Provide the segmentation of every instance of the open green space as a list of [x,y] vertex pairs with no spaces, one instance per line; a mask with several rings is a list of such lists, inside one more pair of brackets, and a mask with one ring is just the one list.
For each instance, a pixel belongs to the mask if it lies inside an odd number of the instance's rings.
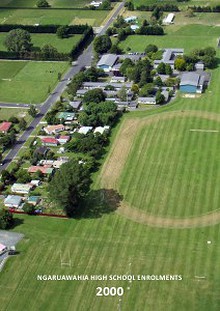
[[[75,0],[48,0],[48,2],[51,6],[52,7],[59,7],[66,8],[64,7],[74,8],[83,7],[89,3],[91,2],[88,0],[79,0],[81,1]],[[35,7],[37,1],[35,0],[1,0],[0,6],[5,7]]]
[[[60,53],[69,53],[73,47],[77,45],[82,35],[78,34],[72,35],[71,37],[62,39],[58,38],[56,34],[31,34],[31,41],[33,45],[33,49],[38,50],[38,49],[43,47],[45,44],[49,44],[56,48]],[[4,44],[4,42],[7,36],[7,33],[0,33],[0,50],[4,51],[8,50],[7,49]]]
[[181,27],[177,30],[168,32],[163,36],[146,36],[136,35],[128,36],[126,40],[120,43],[120,47],[126,51],[129,47],[133,51],[138,51],[143,52],[145,48],[148,44],[156,44],[160,48],[184,48],[186,53],[190,52],[193,49],[199,48],[203,48],[206,46],[212,46],[217,48],[217,40],[219,36],[220,31],[220,27],[209,26],[205,25],[193,25],[189,25]]
[[16,61],[0,61],[0,100],[4,102],[12,102],[35,103],[40,103],[44,101],[48,95],[48,89],[50,86],[51,92],[57,83],[58,79],[58,75],[59,71],[62,75],[66,71],[69,65],[65,62],[38,62]]
[[101,25],[106,16],[108,15],[109,11],[89,10],[64,10],[42,9],[17,9],[19,10],[13,9],[0,9],[0,24],[17,24],[30,25],[39,24],[43,25],[50,24],[66,25],[71,24],[69,25],[78,24],[86,24],[93,26],[97,26]]
[[[138,132],[127,162],[122,175],[119,189],[125,200],[133,207],[140,208],[148,213],[166,217],[169,216],[180,218],[204,214],[219,209],[220,201],[216,187],[220,180],[220,165],[219,161],[220,143],[220,122],[207,120],[202,118],[177,116],[168,120],[159,119],[149,125],[144,125]],[[216,131],[218,132],[206,132],[207,130]]]
[[[192,0],[185,2],[180,2],[173,0],[166,0],[162,3],[172,4],[176,5],[181,8],[186,8],[189,6],[194,6],[192,5],[201,6],[212,6],[219,5],[220,3],[220,1],[218,0],[210,0],[212,1],[206,0]],[[135,7],[142,5],[148,5],[157,4],[161,4],[161,1],[159,0],[133,0],[132,2],[134,3]]]
[[10,118],[15,116],[19,118],[24,118],[28,121],[30,119],[30,115],[28,113],[28,109],[16,108],[0,108],[0,120],[9,120]]

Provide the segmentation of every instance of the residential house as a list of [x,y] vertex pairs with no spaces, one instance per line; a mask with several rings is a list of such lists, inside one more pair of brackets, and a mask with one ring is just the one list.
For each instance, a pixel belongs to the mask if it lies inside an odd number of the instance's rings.
[[196,63],[195,66],[195,70],[202,71],[203,71],[205,67],[203,62],[201,61],[200,61]]
[[22,202],[22,198],[21,196],[13,195],[8,195],[4,200],[4,204],[6,207],[13,208],[18,208],[20,207]]
[[104,54],[98,62],[97,64],[97,68],[103,69],[105,72],[109,72],[113,69],[112,68],[116,63],[118,59],[118,56],[114,54]]
[[125,77],[121,76],[114,76],[112,77],[110,82],[113,83],[125,83]]
[[49,146],[54,147],[58,146],[59,142],[58,139],[51,137],[43,137],[45,138],[41,138],[41,141],[44,146]]
[[38,196],[29,196],[27,200],[27,204],[28,203],[35,206],[40,202],[40,197]]
[[45,146],[41,146],[37,148],[36,149],[34,152],[35,157],[36,156],[39,155],[43,157],[45,157],[47,153],[50,149]]
[[53,173],[54,169],[50,167],[46,166],[32,166],[28,168],[28,172],[31,173],[35,173],[39,171],[44,175],[49,175]]
[[133,22],[137,20],[137,16],[130,16],[124,19],[126,23],[128,23]]
[[57,125],[49,125],[43,129],[48,135],[56,134],[60,132],[65,130],[65,126],[63,124],[59,124]]
[[82,104],[82,101],[78,100],[79,101],[70,101],[69,104],[73,109],[78,110]]
[[111,126],[102,126],[104,127],[100,126],[98,127],[96,127],[94,131],[94,134],[98,133],[102,135],[104,132],[109,131],[110,127]]
[[14,183],[11,188],[11,191],[15,193],[28,194],[31,189],[33,188],[33,184],[32,186],[29,182],[29,184],[18,183]]
[[56,116],[56,118],[60,120],[60,122],[64,121],[67,125],[68,122],[69,124],[72,123],[72,122],[75,118],[75,113],[73,112],[59,112]]
[[11,122],[2,122],[0,125],[0,131],[1,133],[6,134],[9,130],[12,124]]
[[40,186],[41,185],[41,181],[39,180],[31,180],[30,184],[36,187]]
[[61,145],[66,143],[70,140],[70,136],[66,135],[68,136],[59,136],[57,139],[59,143],[60,145],[61,143]]
[[78,131],[78,133],[86,135],[87,133],[91,131],[93,127],[91,126],[84,126],[80,127],[80,129]]

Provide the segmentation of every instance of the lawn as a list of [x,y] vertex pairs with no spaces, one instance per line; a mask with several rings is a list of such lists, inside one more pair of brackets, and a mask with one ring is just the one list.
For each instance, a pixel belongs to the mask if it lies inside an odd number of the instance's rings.
[[0,24],[21,24],[25,25],[44,24],[42,25],[49,24],[67,25],[80,24],[88,24],[92,26],[100,26],[110,11],[79,10],[63,10],[43,9],[39,9],[35,10],[31,9],[0,9]]
[[[52,7],[59,7],[66,8],[64,7],[73,8],[83,7],[89,3],[91,2],[87,0],[79,0],[81,1],[75,0],[48,0],[48,2],[51,6]],[[35,7],[36,5],[36,0],[1,0],[0,6],[5,7]]]
[[28,113],[28,109],[16,108],[0,108],[0,120],[9,120],[10,118],[11,117],[15,116],[19,118],[25,118],[27,121],[30,120],[30,117]]
[[217,46],[217,38],[219,37],[220,27],[209,26],[205,25],[199,25],[196,24],[192,25],[188,25],[181,27],[175,31],[175,30],[171,31],[167,30],[167,34],[163,36],[142,36],[138,35],[128,36],[126,40],[120,43],[120,47],[126,51],[129,47],[132,51],[143,52],[145,48],[148,44],[156,44],[160,48],[184,48],[186,53],[190,52],[192,49],[199,48],[203,48],[207,46],[212,46],[216,48]]
[[69,65],[65,62],[47,62],[5,61],[0,61],[0,100],[4,102],[12,102],[35,103],[40,103],[44,101],[48,95],[48,88],[50,87],[52,91],[57,83],[58,75],[59,72],[63,74],[67,69]]
[[[56,34],[31,34],[31,39],[33,46],[34,49],[37,50],[40,48],[42,48],[45,44],[49,44],[56,48],[60,53],[69,53],[73,47],[77,45],[82,35],[78,34],[76,34],[68,38],[66,38],[62,39],[58,38]],[[0,33],[0,50],[4,51],[8,50],[7,49],[4,44],[5,38],[7,37],[7,33]]]

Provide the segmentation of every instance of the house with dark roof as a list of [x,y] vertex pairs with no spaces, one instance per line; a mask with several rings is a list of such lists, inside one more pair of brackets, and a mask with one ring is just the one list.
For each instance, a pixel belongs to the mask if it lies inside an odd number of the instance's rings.
[[184,72],[181,77],[180,86],[180,91],[184,93],[202,93],[204,87],[205,79],[205,75],[201,74],[203,73],[191,72]]
[[110,72],[112,68],[116,63],[118,59],[118,56],[114,54],[104,54],[101,58],[97,64],[97,68],[103,69],[106,72]]

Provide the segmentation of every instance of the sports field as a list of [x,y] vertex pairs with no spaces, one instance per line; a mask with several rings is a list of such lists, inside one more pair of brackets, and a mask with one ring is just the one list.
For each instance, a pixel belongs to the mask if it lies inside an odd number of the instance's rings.
[[[63,7],[61,8],[70,7],[70,8],[73,7],[74,8],[83,7],[89,3],[91,2],[87,0],[79,0],[81,1],[75,0],[48,0],[48,2],[51,6],[52,7]],[[1,0],[0,6],[5,7],[35,7],[36,5],[36,0]]]
[[30,25],[39,24],[43,25],[48,24],[68,25],[77,24],[86,24],[93,26],[100,26],[106,17],[109,13],[109,11],[79,10],[63,10],[43,9],[39,9],[35,10],[31,9],[0,9],[0,24],[17,24]]
[[219,36],[220,31],[220,27],[211,26],[203,25],[199,25],[193,24],[195,25],[187,25],[182,27],[178,27],[176,31],[175,30],[171,31],[168,30],[166,35],[162,36],[142,36],[138,35],[128,36],[126,40],[120,43],[120,47],[126,51],[129,47],[133,51],[137,51],[143,52],[148,44],[156,44],[160,48],[184,48],[186,53],[190,52],[192,49],[199,48],[203,48],[206,46],[210,46],[217,47],[217,40]]
[[[36,50],[43,47],[45,44],[49,44],[56,48],[60,53],[69,53],[73,47],[77,45],[82,35],[78,34],[76,34],[68,38],[66,38],[62,39],[58,38],[56,34],[31,34],[31,41],[33,45],[33,49]],[[2,51],[6,51],[7,49],[4,44],[4,42],[7,36],[7,33],[0,33],[0,50]]]
[[59,72],[63,74],[68,68],[68,63],[64,62],[37,62],[15,61],[0,61],[0,101],[7,102],[35,103],[40,103],[45,100],[48,94],[48,88],[50,85],[51,92],[55,86],[57,82]]

